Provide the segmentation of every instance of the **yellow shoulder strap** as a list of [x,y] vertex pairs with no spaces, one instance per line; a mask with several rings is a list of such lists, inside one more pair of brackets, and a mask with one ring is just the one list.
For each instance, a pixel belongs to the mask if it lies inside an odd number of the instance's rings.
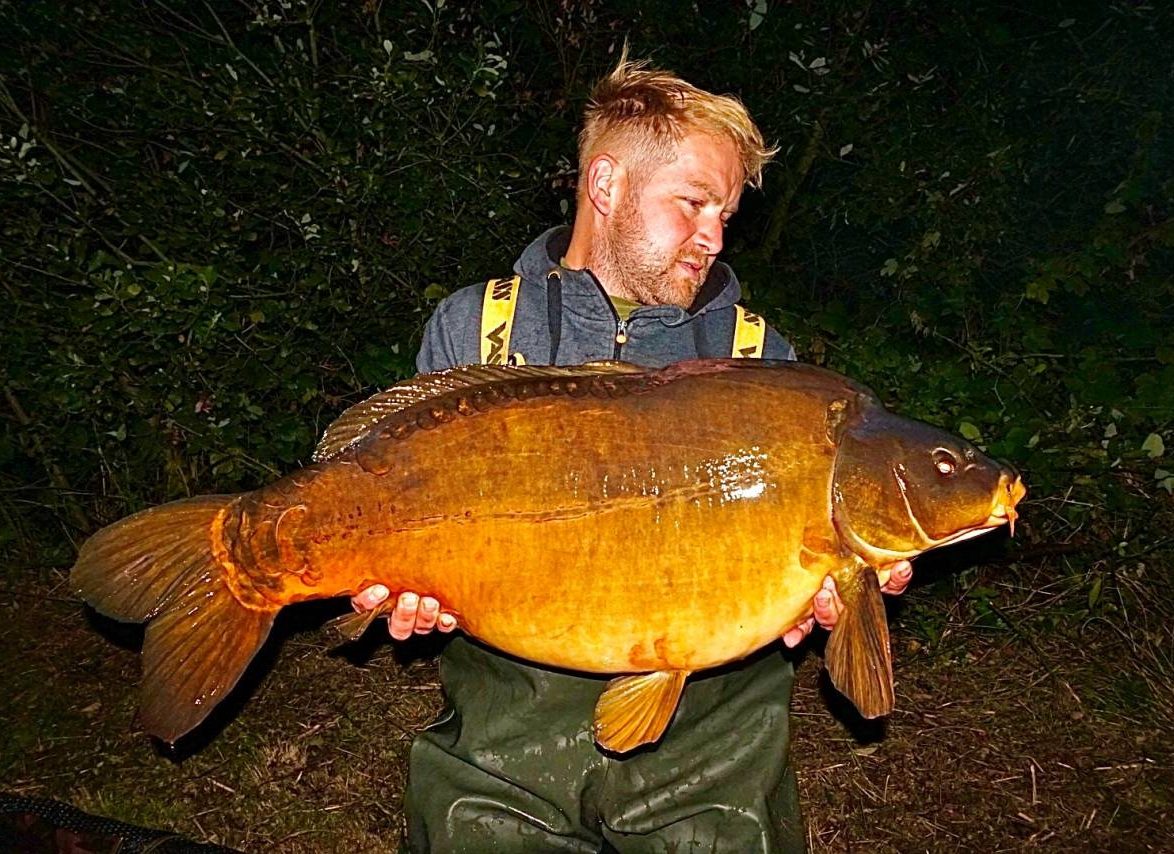
[[509,357],[509,344],[521,277],[516,275],[510,278],[492,279],[487,282],[482,309],[480,343],[480,356],[482,364],[493,365],[505,364]]
[[740,305],[735,305],[736,311],[736,317],[731,356],[735,358],[761,358],[763,354],[766,330],[766,326],[762,317],[747,310]]

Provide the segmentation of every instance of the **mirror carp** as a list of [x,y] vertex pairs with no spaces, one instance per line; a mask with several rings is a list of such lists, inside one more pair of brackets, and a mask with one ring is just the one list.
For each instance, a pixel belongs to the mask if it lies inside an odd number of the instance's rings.
[[[347,410],[323,435],[312,464],[251,493],[193,497],[142,511],[98,531],[83,545],[71,574],[72,586],[96,610],[117,620],[146,622],[140,720],[149,733],[171,743],[195,727],[232,688],[265,640],[278,610],[298,601],[352,595],[376,582],[390,589],[434,595],[468,635],[507,653],[539,664],[617,677],[607,684],[595,709],[594,735],[601,748],[622,753],[659,739],[670,722],[689,674],[739,659],[770,643],[806,616],[825,575],[833,576],[846,609],[828,640],[825,659],[833,683],[868,718],[893,710],[893,681],[881,582],[893,562],[1012,523],[1026,490],[1019,476],[958,437],[887,411],[869,389],[834,372],[801,363],[725,359],[684,362],[651,371],[620,362],[571,367],[465,367],[409,379]],[[343,617],[344,629],[360,633],[379,612]]]

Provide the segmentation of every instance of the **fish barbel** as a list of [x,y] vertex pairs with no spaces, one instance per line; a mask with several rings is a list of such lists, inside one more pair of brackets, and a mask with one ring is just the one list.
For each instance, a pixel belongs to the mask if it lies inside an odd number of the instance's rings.
[[252,493],[190,498],[143,511],[98,531],[83,545],[71,576],[74,587],[95,609],[118,620],[146,622],[141,719],[148,732],[171,743],[196,726],[235,685],[284,605],[352,594],[372,585],[433,595],[467,633],[507,653],[544,665],[614,675],[596,706],[594,734],[601,747],[621,753],[659,738],[672,717],[688,674],[742,658],[773,641],[806,616],[826,574],[834,577],[846,608],[828,642],[826,662],[834,684],[869,718],[893,708],[891,660],[878,572],[929,549],[1013,522],[1025,489],[1018,475],[949,433],[888,412],[868,389],[834,372],[794,362],[700,359],[653,371],[615,362],[573,367],[466,367],[407,380],[347,410],[325,433],[312,464]]

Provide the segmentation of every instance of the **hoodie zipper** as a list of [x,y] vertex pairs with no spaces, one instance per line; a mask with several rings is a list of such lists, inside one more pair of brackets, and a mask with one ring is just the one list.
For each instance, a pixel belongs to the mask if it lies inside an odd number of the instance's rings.
[[629,340],[628,331],[628,320],[620,317],[615,305],[608,294],[600,287],[600,289],[603,294],[605,301],[613,316],[615,323],[615,328],[613,352],[612,358],[615,360],[620,360],[622,348]]
[[620,360],[623,347],[629,340],[627,319],[621,318],[610,296],[599,282],[592,275],[592,279],[612,314],[615,324],[613,352],[612,359]]

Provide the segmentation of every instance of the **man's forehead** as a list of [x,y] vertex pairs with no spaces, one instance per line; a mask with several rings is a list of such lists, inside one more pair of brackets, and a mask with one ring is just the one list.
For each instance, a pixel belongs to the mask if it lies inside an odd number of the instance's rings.
[[730,141],[704,134],[696,134],[684,138],[676,147],[674,158],[656,171],[653,176],[700,194],[708,200],[722,203],[735,202],[740,198],[744,180],[740,161],[735,148]]

